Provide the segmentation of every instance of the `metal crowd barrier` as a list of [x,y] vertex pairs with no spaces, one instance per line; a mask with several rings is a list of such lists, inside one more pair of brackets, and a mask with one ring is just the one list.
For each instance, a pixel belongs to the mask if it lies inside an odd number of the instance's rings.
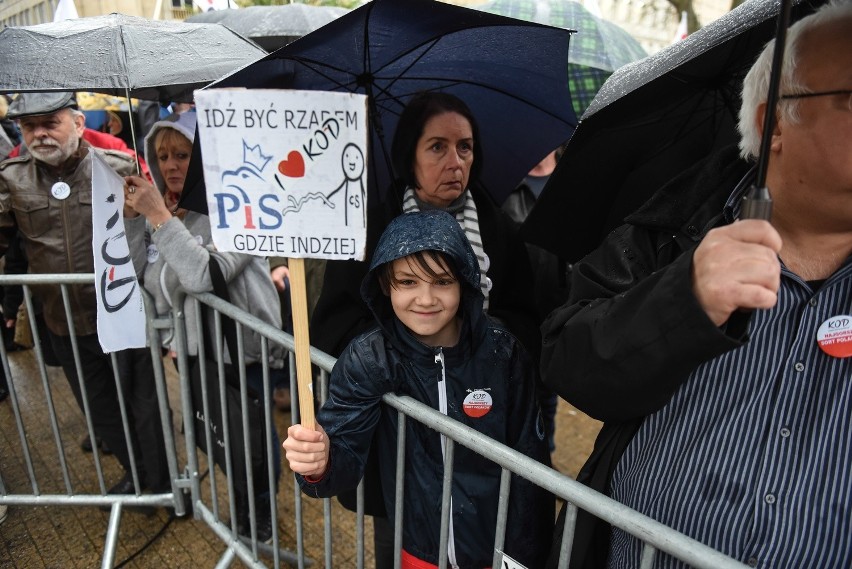
[[[114,565],[116,547],[123,509],[130,508],[173,507],[177,516],[186,514],[181,490],[187,481],[179,476],[174,434],[172,428],[162,367],[154,365],[154,376],[172,491],[158,494],[144,494],[130,436],[130,425],[121,382],[118,373],[114,372],[123,429],[128,449],[135,495],[107,495],[107,489],[114,481],[106,483],[101,454],[95,443],[96,439],[91,414],[97,411],[90,408],[75,334],[68,287],[92,282],[95,275],[0,275],[0,286],[22,285],[42,389],[62,484],[57,486],[51,479],[55,479],[55,473],[38,472],[34,464],[31,440],[44,430],[45,424],[32,420],[19,403],[17,381],[10,369],[5,343],[0,341],[0,354],[9,389],[9,397],[18,433],[22,460],[25,465],[29,487],[8,488],[0,470],[0,503],[12,506],[43,506],[102,507],[109,508],[110,513],[104,546],[102,567],[106,568]],[[69,468],[65,440],[58,421],[53,393],[54,389],[50,382],[41,343],[41,336],[34,317],[35,313],[30,285],[58,284],[61,289],[66,319],[69,325],[76,370],[84,403],[84,413],[87,433],[93,443],[94,481],[85,479],[75,483]],[[151,354],[155,361],[160,361],[158,343],[152,342]],[[112,353],[112,368],[118,370],[116,356]],[[149,341],[154,333],[153,327],[148,326]]]
[[[301,569],[315,565],[313,557],[322,556],[325,568],[334,568],[334,531],[333,501],[323,500],[323,544],[314,543],[305,535],[304,504],[301,492],[291,479],[295,533],[295,552],[282,547],[279,524],[283,498],[274,492],[270,505],[273,527],[272,544],[258,542],[254,518],[258,507],[250,491],[251,538],[238,536],[231,474],[235,460],[244,460],[251,480],[251,463],[248,449],[245,457],[233,457],[226,446],[225,485],[217,481],[212,462],[206,460],[208,471],[206,484],[196,443],[199,437],[205,437],[209,449],[213,443],[209,427],[204,434],[195,431],[190,391],[187,346],[187,326],[194,326],[197,334],[207,326],[199,309],[194,322],[186,322],[184,310],[174,310],[171,318],[149,319],[149,336],[152,358],[163,364],[156,331],[171,328],[175,339],[187,464],[179,470],[171,424],[164,418],[163,429],[170,434],[167,443],[173,493],[158,495],[141,495],[134,464],[137,496],[107,496],[98,453],[94,456],[99,492],[79,493],[69,482],[60,430],[53,412],[49,386],[34,324],[32,329],[55,440],[66,489],[64,493],[45,494],[40,491],[29,455],[26,426],[17,400],[5,349],[0,341],[0,356],[10,384],[12,405],[31,482],[30,489],[5,487],[0,470],[0,504],[21,505],[92,506],[110,505],[111,511],[102,567],[112,566],[122,508],[141,505],[172,505],[178,515],[185,513],[182,490],[190,493],[193,517],[204,522],[227,548],[216,567],[226,567],[237,557],[248,567],[291,566]],[[449,467],[445,476],[442,508],[443,524],[447,525],[454,444],[461,444],[502,467],[493,567],[499,567],[508,512],[510,477],[519,475],[569,503],[558,567],[567,568],[578,507],[639,538],[645,544],[640,569],[652,568],[658,552],[664,552],[695,567],[710,569],[746,569],[745,565],[659,523],[494,440],[406,396],[385,395],[384,402],[400,412],[399,429],[403,434],[406,420],[418,421],[446,436]],[[254,330],[262,336],[264,424],[267,431],[273,424],[268,354],[271,345],[280,344],[290,351],[290,381],[293,423],[299,421],[292,336],[267,324],[210,293],[189,295],[179,291],[173,296],[174,306],[185,306],[184,302],[200,302],[214,311],[215,360],[221,362],[222,339],[221,314],[236,321],[239,361],[244,361],[243,330]],[[93,275],[33,275],[25,276],[0,276],[0,286],[14,284],[63,283],[66,312],[70,314],[66,285],[91,282]],[[365,566],[365,553],[363,487],[358,487],[358,512],[355,516],[356,566],[361,569]],[[319,404],[327,397],[327,379],[336,359],[312,347],[310,360],[322,370],[317,399]],[[167,400],[162,365],[155,365],[156,383],[162,417],[168,417]],[[402,502],[398,499],[395,515],[395,567],[400,567]],[[224,370],[221,364],[216,370],[207,370],[209,387],[224,390]],[[399,468],[395,482],[398,498],[401,494],[403,468]],[[241,394],[246,394],[246,373],[239,365]],[[274,473],[271,459],[266,473],[270,487],[274,487]],[[404,442],[400,439],[397,464],[404,464]],[[85,409],[89,435],[94,438],[89,409]],[[25,296],[28,309],[32,315],[32,299],[27,287]],[[287,476],[286,460],[282,456],[282,486]],[[447,531],[442,531],[441,550],[446,552]],[[248,419],[243,414],[243,433],[248,431]],[[446,555],[441,556],[439,567],[447,567]],[[128,428],[125,409],[121,408],[126,433]],[[272,457],[271,442],[267,439],[266,453]],[[204,361],[203,345],[199,345],[199,359]]]

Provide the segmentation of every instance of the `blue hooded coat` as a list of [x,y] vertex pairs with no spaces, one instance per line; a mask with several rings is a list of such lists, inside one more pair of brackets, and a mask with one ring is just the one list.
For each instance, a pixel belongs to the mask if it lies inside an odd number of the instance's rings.
[[[549,453],[535,391],[536,367],[514,335],[489,320],[483,311],[478,265],[472,249],[456,219],[441,211],[402,214],[388,225],[375,251],[370,270],[362,283],[361,294],[376,318],[378,326],[354,339],[337,361],[331,376],[328,400],[316,417],[328,435],[331,447],[329,467],[316,483],[297,477],[304,492],[315,497],[329,497],[356,487],[363,474],[371,443],[379,445],[378,451],[386,511],[393,513],[398,413],[380,402],[385,393],[407,395],[488,436],[548,465]],[[442,252],[451,259],[461,282],[462,295],[459,310],[462,320],[459,342],[453,347],[430,347],[417,340],[394,315],[389,298],[381,290],[377,276],[384,264],[426,249]],[[492,563],[501,468],[459,444],[455,451],[449,560],[452,566],[464,569],[490,567]],[[437,565],[438,557],[443,470],[442,435],[415,421],[407,421],[404,481],[403,549],[418,558]],[[542,567],[550,544],[555,505],[551,495],[514,475],[511,490],[505,552],[528,567]],[[487,401],[485,414],[471,404],[475,397]]]

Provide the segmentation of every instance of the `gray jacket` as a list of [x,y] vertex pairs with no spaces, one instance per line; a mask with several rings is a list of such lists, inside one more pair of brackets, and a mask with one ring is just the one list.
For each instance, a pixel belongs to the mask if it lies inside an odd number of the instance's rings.
[[[172,307],[174,293],[180,287],[189,292],[209,292],[214,289],[208,268],[211,256],[216,259],[228,284],[228,291],[233,304],[277,328],[281,328],[280,306],[277,292],[270,276],[267,261],[263,258],[238,253],[218,252],[212,242],[208,216],[194,212],[188,212],[184,220],[173,218],[155,232],[149,234],[146,262],[143,267],[137,266],[137,272],[143,275],[144,287],[153,297],[157,314],[165,317]],[[195,325],[197,302],[187,301],[185,309],[189,355],[197,354],[198,339]],[[261,342],[259,334],[244,327],[245,363],[261,362]],[[284,347],[270,342],[270,364],[277,368],[283,365]],[[164,347],[172,348],[173,337],[169,331],[163,331],[161,338]],[[212,335],[214,326],[212,314],[205,325]],[[231,361],[226,353],[226,362]]]
[[[35,274],[74,273],[94,273],[94,257],[92,251],[92,152],[96,152],[121,176],[133,173],[133,160],[126,154],[117,151],[94,149],[85,140],[81,140],[79,148],[70,159],[58,168],[36,161],[30,153],[3,161],[0,165],[0,255],[4,254],[16,232],[20,232],[22,245],[29,262],[29,272]],[[97,303],[94,283],[69,288],[70,299],[74,328],[77,335],[97,334]],[[39,285],[32,288],[44,306],[44,315],[48,328],[55,334],[65,336],[69,334],[60,287],[56,285]],[[51,194],[51,187],[58,181],[64,181],[71,189],[66,199],[58,199]],[[128,218],[125,222],[128,233],[144,225],[139,221]]]
[[[155,232],[148,229],[145,240],[134,239],[128,226],[128,238],[137,272],[143,279],[145,289],[153,296],[157,314],[164,317],[172,309],[174,292],[180,287],[189,293],[214,291],[209,269],[211,256],[217,261],[227,283],[230,299],[233,304],[276,328],[281,329],[280,299],[270,275],[269,266],[265,258],[244,254],[217,251],[212,241],[209,219],[206,215],[189,211],[183,221],[174,217]],[[154,142],[158,131],[168,128],[176,130],[192,142],[195,129],[195,113],[190,112],[180,115],[173,115],[154,124],[146,139],[146,154],[152,157],[149,166],[156,185],[162,192],[165,187],[156,157]],[[199,341],[195,324],[198,303],[190,300],[184,305],[189,355],[197,355]],[[261,337],[257,332],[244,328],[245,364],[261,362]],[[270,364],[277,368],[282,367],[285,351],[282,346],[270,342]],[[172,349],[173,336],[166,330],[161,336],[162,346]],[[214,327],[212,313],[205,325],[212,337]],[[226,362],[231,363],[231,359],[226,352]]]

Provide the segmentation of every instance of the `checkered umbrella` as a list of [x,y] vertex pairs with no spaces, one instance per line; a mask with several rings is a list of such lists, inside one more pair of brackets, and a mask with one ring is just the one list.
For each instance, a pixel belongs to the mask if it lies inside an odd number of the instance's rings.
[[480,8],[488,12],[563,28],[577,30],[570,43],[568,61],[569,85],[575,112],[581,116],[603,83],[619,67],[648,55],[641,46],[627,31],[613,23],[594,16],[578,2],[571,0],[495,0]]

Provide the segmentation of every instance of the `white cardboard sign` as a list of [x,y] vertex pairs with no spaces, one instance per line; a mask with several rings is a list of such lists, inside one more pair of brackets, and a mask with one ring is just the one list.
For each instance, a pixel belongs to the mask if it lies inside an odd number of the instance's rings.
[[366,237],[367,157],[368,133],[366,95],[315,91],[214,89],[196,91],[195,96],[209,214],[213,242],[219,250],[263,256],[334,259],[364,259]]

